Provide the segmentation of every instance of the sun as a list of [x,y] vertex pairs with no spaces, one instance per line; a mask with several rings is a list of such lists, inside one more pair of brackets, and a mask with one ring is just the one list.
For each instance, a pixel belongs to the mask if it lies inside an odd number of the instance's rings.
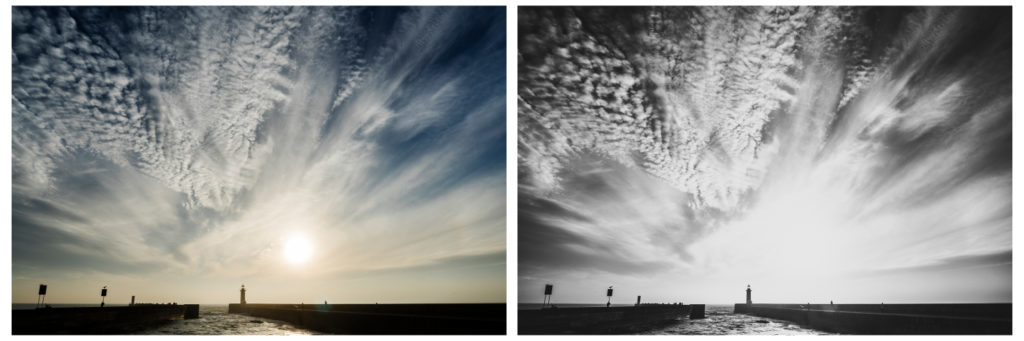
[[302,264],[307,262],[312,255],[313,249],[313,245],[305,236],[299,235],[292,235],[285,244],[283,251],[283,255],[288,262],[294,264]]

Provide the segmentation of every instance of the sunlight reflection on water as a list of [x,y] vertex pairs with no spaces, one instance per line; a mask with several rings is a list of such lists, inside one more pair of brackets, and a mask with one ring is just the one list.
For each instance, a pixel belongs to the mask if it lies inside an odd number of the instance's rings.
[[200,318],[176,321],[144,332],[141,334],[160,335],[308,335],[319,334],[313,331],[298,328],[282,321],[236,314],[227,314],[227,305],[200,305]]
[[740,314],[733,314],[733,305],[707,305],[706,319],[685,320],[678,324],[642,333],[648,335],[827,335],[827,333],[801,327],[787,321]]

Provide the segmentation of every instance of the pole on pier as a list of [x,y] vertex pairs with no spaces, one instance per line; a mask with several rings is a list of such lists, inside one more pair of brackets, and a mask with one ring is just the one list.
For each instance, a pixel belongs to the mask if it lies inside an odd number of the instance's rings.
[[102,308],[105,304],[105,298],[107,295],[107,288],[105,285],[101,290],[101,297],[102,297],[101,302],[101,306]]
[[40,284],[38,293],[39,297],[37,299],[37,304],[36,308],[38,308],[42,307],[45,302],[45,297],[47,289],[47,285],[45,284]]
[[608,302],[606,303],[606,307],[610,307],[610,299],[613,295],[613,286],[609,286],[609,287],[607,290],[606,296],[608,297]]
[[637,298],[636,306],[640,306],[641,302],[641,297],[642,296],[638,295]]
[[135,302],[135,297],[134,294],[131,298],[131,301],[130,306],[134,306]]
[[544,295],[544,302],[542,305],[542,309],[546,307],[546,306],[550,304],[550,299],[553,292],[553,285],[551,284],[545,284]]

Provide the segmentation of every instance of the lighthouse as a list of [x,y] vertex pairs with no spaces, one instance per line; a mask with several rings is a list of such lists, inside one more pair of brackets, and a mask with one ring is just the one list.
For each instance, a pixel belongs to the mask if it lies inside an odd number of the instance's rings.
[[[246,290],[243,283],[240,292],[240,304],[246,304],[245,294]],[[749,289],[748,291],[748,303],[749,301]]]
[[[748,286],[746,290],[746,304],[752,304],[751,295],[752,290],[751,289],[749,283]],[[243,296],[244,298],[244,294],[243,292]],[[244,300],[243,298],[243,302],[244,304]]]

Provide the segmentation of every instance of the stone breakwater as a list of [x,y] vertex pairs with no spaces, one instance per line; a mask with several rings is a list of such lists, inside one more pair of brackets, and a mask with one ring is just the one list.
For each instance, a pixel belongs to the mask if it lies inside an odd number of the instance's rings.
[[55,308],[24,310],[12,310],[12,334],[19,335],[56,335],[79,334],[127,334],[136,333],[170,321],[179,320],[198,317],[198,305],[191,304],[181,305],[161,304],[163,305],[141,305],[117,307],[93,307]]
[[624,307],[603,307],[563,308],[531,310],[518,310],[518,330],[520,334],[622,334],[635,333],[682,321],[688,318],[704,318],[704,305],[664,304],[645,305]]
[[735,304],[734,312],[789,321],[810,328],[833,333],[850,334],[882,334],[945,335],[975,335],[984,334],[1007,335],[1012,334],[1012,303],[999,303],[997,304]]
[[421,335],[480,334],[501,335],[506,333],[506,306],[503,302],[494,304],[333,304],[329,305],[317,304],[229,304],[229,313],[244,314],[288,322],[300,327],[325,333],[338,334],[357,334],[390,335],[404,334]]

